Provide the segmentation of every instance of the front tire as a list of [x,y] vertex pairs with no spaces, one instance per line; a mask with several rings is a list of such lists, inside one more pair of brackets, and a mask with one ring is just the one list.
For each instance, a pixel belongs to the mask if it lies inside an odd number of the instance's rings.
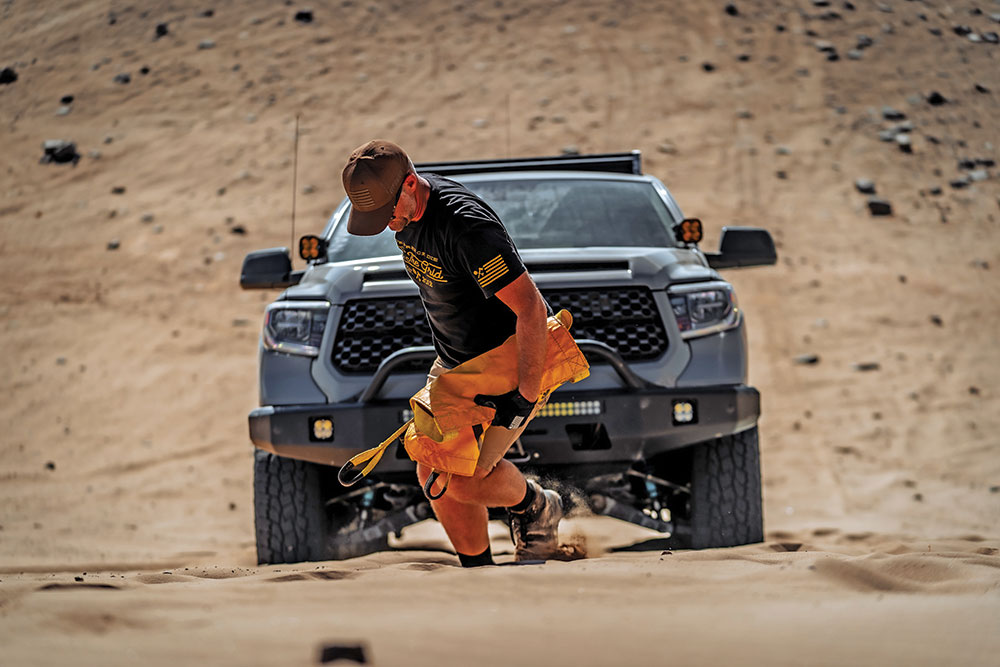
[[328,536],[328,524],[321,491],[319,470],[316,464],[281,457],[259,449],[255,451],[254,470],[254,491],[255,525],[258,564],[289,563],[322,559]]
[[735,546],[763,541],[762,503],[758,435],[758,430],[755,426],[743,432],[702,443],[694,447],[692,466],[690,507],[691,535],[691,548],[698,549]]

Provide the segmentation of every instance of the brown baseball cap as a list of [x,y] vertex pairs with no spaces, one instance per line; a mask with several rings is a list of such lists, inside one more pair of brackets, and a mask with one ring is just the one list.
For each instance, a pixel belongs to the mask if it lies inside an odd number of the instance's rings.
[[343,184],[352,205],[347,229],[351,234],[367,236],[379,234],[386,228],[392,216],[405,177],[412,169],[412,163],[404,150],[394,143],[383,140],[374,140],[354,149],[342,173]]

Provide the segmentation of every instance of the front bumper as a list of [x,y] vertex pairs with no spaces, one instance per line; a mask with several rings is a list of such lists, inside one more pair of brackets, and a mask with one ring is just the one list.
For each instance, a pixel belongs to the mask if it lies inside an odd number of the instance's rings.
[[[754,426],[760,414],[759,392],[751,386],[729,386],[689,388],[631,387],[618,390],[581,391],[559,390],[551,396],[547,411],[533,420],[524,432],[515,460],[535,466],[550,466],[626,462],[742,431]],[[407,401],[372,401],[292,406],[266,406],[255,409],[249,415],[250,438],[257,447],[284,456],[340,467],[355,454],[379,443],[403,423]],[[386,473],[412,470],[413,465],[399,444],[388,451],[376,471]],[[330,440],[319,440],[313,435],[315,420],[329,420],[333,426]],[[674,407],[678,402],[692,404],[692,422],[677,423]]]

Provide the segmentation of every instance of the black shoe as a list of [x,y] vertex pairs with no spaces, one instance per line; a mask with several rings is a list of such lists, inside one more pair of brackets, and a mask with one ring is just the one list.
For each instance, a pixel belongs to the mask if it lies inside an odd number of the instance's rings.
[[532,485],[535,492],[535,497],[531,505],[522,513],[509,512],[511,536],[515,546],[515,561],[520,561],[545,560],[557,554],[559,550],[558,535],[558,525],[563,515],[562,503],[559,495],[555,491],[544,489],[529,479],[528,484]]

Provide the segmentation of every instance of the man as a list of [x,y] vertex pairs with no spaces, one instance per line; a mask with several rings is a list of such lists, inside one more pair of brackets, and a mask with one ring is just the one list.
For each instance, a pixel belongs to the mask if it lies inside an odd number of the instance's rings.
[[[527,271],[497,214],[481,199],[457,182],[432,174],[418,175],[406,153],[394,143],[375,139],[353,151],[343,172],[343,183],[352,205],[347,231],[357,235],[376,235],[388,227],[394,232],[409,276],[418,286],[438,354],[429,374],[429,381],[443,372],[498,346],[516,332],[518,344],[518,386],[506,395],[478,397],[476,402],[496,409],[496,416],[483,435],[476,471],[472,477],[455,476],[442,497],[431,504],[465,568],[493,564],[487,529],[488,507],[508,507],[517,561],[546,559],[558,550],[558,523],[563,514],[559,495],[528,480],[504,456],[536,412],[546,347],[546,321],[549,309]],[[422,486],[433,471],[418,461],[417,474]]]

